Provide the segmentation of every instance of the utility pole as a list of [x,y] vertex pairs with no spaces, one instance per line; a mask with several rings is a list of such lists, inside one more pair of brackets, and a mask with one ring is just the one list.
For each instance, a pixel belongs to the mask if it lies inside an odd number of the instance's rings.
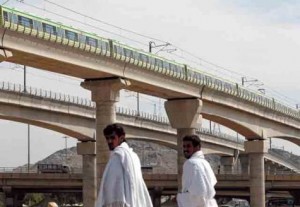
[[[264,84],[257,79],[249,79],[246,77],[241,77],[242,82],[242,86],[245,86],[245,83],[249,83],[248,87],[249,86],[252,85],[259,86],[263,86]],[[259,90],[263,90],[265,89],[261,89]]]
[[63,136],[63,137],[65,140],[65,164],[67,164],[68,155],[67,148],[67,142],[68,136]]
[[[171,45],[170,43],[166,43],[158,45],[156,45],[156,43],[152,41],[149,41],[149,47],[148,49],[149,53],[152,53],[152,49],[155,48],[161,47],[159,48],[162,48],[155,53],[158,53],[160,51],[166,51],[170,53],[176,51],[176,48],[173,48],[165,50],[163,49],[166,48],[166,47]],[[137,106],[138,116],[139,114],[139,93],[137,93]],[[161,103],[161,99],[159,99],[159,109],[160,111]],[[156,116],[156,104],[155,106],[155,112],[154,112]],[[161,115],[160,113],[159,111],[159,115]]]
[[150,41],[149,44],[149,53],[152,53],[152,49],[155,48],[162,48],[158,50],[155,54],[156,54],[160,51],[165,51],[169,53],[176,51],[176,48],[172,48],[166,49],[165,48],[171,45],[170,43],[166,43],[158,45],[156,45],[156,43],[152,41]]
[[137,92],[137,116],[140,116],[140,99],[139,92]]
[[24,88],[23,92],[26,93],[27,92],[26,85],[26,65],[24,65],[24,71],[23,69],[24,73],[23,77],[24,79]]
[[[29,174],[30,170],[30,126],[31,125],[27,124],[27,134],[28,154],[27,152],[28,156],[27,171]],[[26,72],[26,65],[24,65],[24,88],[23,92],[26,93],[27,93],[27,84],[26,79],[27,81]]]

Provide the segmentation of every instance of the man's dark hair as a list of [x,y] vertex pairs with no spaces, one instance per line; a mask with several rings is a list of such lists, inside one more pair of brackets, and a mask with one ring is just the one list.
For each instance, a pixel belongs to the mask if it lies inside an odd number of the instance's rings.
[[121,135],[125,136],[125,132],[122,126],[118,124],[109,124],[111,125],[107,125],[105,129],[103,130],[103,134],[106,136],[108,136],[114,133],[117,135],[119,136],[117,137],[123,136]]
[[193,147],[195,147],[199,146],[201,149],[201,140],[198,135],[187,135],[183,137],[183,141],[191,141],[193,145]]

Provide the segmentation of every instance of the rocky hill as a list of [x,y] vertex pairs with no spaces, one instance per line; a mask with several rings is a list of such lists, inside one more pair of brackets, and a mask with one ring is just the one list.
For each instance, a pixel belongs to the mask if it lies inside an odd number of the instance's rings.
[[271,150],[275,153],[277,154],[282,158],[286,160],[288,160],[294,164],[294,165],[298,166],[299,169],[300,167],[300,156],[294,154],[289,152],[282,149],[272,148]]
[[[138,155],[140,159],[143,166],[150,166],[153,168],[152,173],[159,173],[172,174],[177,172],[177,153],[175,150],[158,144],[141,141],[137,141],[129,140],[128,143],[134,150]],[[74,147],[67,150],[63,149],[56,152],[44,159],[37,163],[54,164],[60,164],[67,165],[73,169],[82,169],[82,157],[79,155],[77,155],[76,147]],[[279,149],[273,149],[271,150],[282,158],[293,162],[300,167],[300,156],[295,155],[283,150]],[[213,169],[217,172],[218,167],[220,164],[220,156],[216,155],[206,155],[205,157],[211,165]],[[36,164],[32,167],[36,169]]]
[[[135,141],[129,140],[128,143],[138,155],[140,159],[143,166],[151,166],[153,169],[152,173],[162,173],[171,174],[177,172],[177,152],[173,149],[153,143],[146,142],[140,141]],[[73,147],[66,150],[65,149],[57,151],[44,159],[37,163],[51,164],[60,164],[67,165],[73,169],[77,169],[82,168],[82,157],[79,155],[77,155],[76,147]],[[220,164],[220,160],[219,156],[213,155],[207,155],[206,158],[211,164],[215,168]],[[37,162],[33,167],[36,168]]]

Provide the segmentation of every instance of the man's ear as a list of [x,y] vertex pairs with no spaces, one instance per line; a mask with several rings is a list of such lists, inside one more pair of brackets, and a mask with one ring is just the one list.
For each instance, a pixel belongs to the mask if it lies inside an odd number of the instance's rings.
[[125,136],[123,135],[121,135],[120,138],[120,142],[123,142],[125,140]]

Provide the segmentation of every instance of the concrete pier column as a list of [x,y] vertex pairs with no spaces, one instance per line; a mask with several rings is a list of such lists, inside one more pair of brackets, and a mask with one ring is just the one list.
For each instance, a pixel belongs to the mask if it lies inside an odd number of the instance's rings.
[[82,156],[82,171],[83,178],[82,176],[83,185],[82,189],[83,195],[83,205],[87,207],[94,207],[96,203],[97,195],[97,191],[96,170],[96,143],[91,141],[87,141],[89,142],[85,142],[79,143],[77,145],[77,153]]
[[245,148],[246,154],[247,152],[249,156],[250,168],[250,203],[251,207],[260,207],[265,206],[265,180],[264,159],[264,154],[268,152],[268,147],[269,145],[267,140],[252,140],[250,141],[246,141],[245,144]]
[[14,204],[14,197],[13,195],[11,186],[3,186],[2,189],[4,193],[4,206],[7,207],[12,207],[16,206]]
[[119,93],[120,89],[124,88],[128,85],[130,85],[129,81],[119,78],[111,78],[109,79],[91,80],[87,80],[81,83],[81,86],[91,91],[92,99],[96,104],[96,165],[96,178],[97,186],[94,190],[97,194],[97,189],[99,189],[100,181],[106,164],[109,158],[109,150],[105,138],[103,134],[103,129],[109,124],[116,123],[116,102],[119,101]]
[[178,154],[177,158],[178,172],[178,190],[181,191],[182,185],[182,169],[185,159],[183,155],[182,144],[182,138],[186,135],[190,135],[195,134],[195,129],[201,126],[201,121],[202,117],[200,113],[202,106],[202,101],[198,99],[179,99],[177,100],[169,100],[165,102],[165,106],[166,110],[170,123],[173,128],[177,129],[177,150]]
[[18,193],[14,195],[14,201],[13,202],[15,207],[17,207],[22,206],[25,195],[24,193]]
[[247,154],[240,154],[239,156],[241,168],[241,173],[244,175],[248,175],[249,173],[249,158]]
[[295,207],[300,206],[300,190],[292,190],[294,191],[290,191],[290,194],[293,196],[294,200],[294,205]]
[[222,156],[220,161],[222,166],[223,166],[224,173],[227,174],[231,174],[233,173],[234,157],[232,156]]

